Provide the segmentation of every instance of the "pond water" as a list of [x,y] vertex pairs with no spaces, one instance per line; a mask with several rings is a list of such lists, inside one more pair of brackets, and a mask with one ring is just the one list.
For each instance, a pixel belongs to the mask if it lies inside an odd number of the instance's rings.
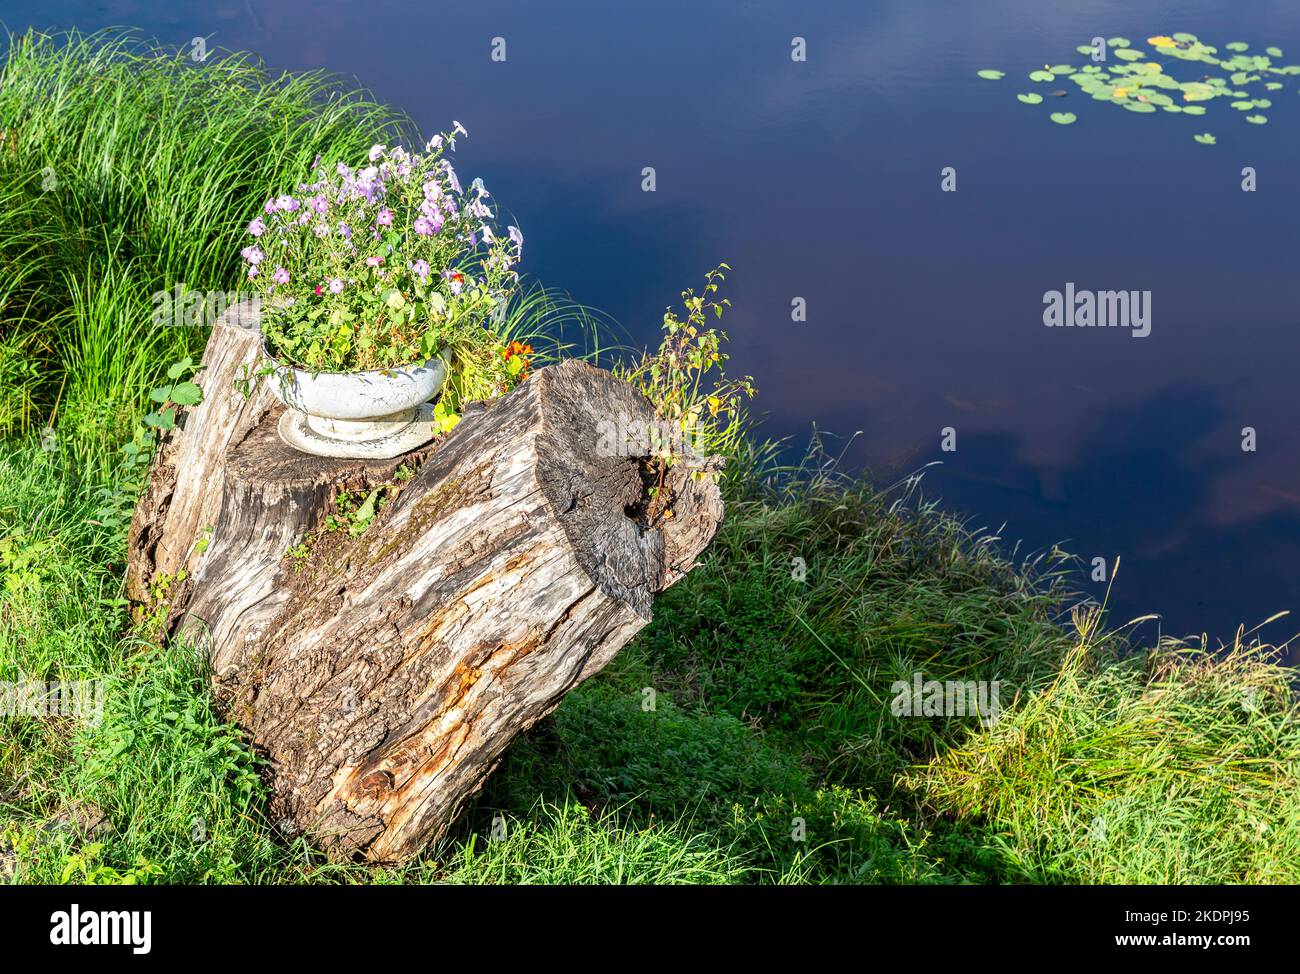
[[[1250,125],[1221,98],[1202,116],[1130,113],[1090,99],[1071,84],[1034,85],[1025,75],[1048,64],[1087,62],[1075,49],[1097,35],[1134,40],[1186,30],[1213,45],[1246,40],[1254,53],[1276,44],[1300,64],[1300,8],[1291,2],[1192,2],[1148,5],[1096,0],[1057,5],[1028,0],[771,3],[480,2],[454,5],[373,0],[217,0],[184,10],[172,0],[0,0],[0,20],[10,29],[131,25],[178,47],[203,34],[211,46],[255,51],[274,69],[325,68],[357,79],[432,131],[458,118],[470,130],[457,168],[482,177],[527,234],[524,269],[617,317],[637,343],[654,342],[663,309],[721,259],[731,263],[733,366],[755,376],[766,430],[802,447],[812,427],[852,438],[843,460],[888,482],[933,460],[924,489],[1029,552],[1058,543],[1086,559],[1121,556],[1112,621],[1158,612],[1141,634],[1207,632],[1220,639],[1300,603],[1300,430],[1296,422],[1300,229],[1300,78],[1281,77],[1267,125]],[[1070,283],[1081,289],[1150,291],[1151,334],[1136,339],[1130,329],[1044,328],[1043,295]],[[1276,642],[1300,630],[1300,613],[1262,630]],[[1029,107],[1015,93],[1059,88],[1070,94]],[[1174,62],[1168,73],[1192,81],[1208,66]],[[957,192],[940,191],[943,168],[955,168]],[[1052,125],[1049,111],[1076,112],[1075,125]],[[1242,192],[1242,170],[1255,168],[1258,191]],[[806,38],[806,61],[791,60],[793,37]],[[643,167],[655,168],[656,192],[642,191]],[[1242,451],[1243,427],[1256,430],[1256,451]],[[956,451],[941,450],[943,428],[956,430]],[[806,300],[806,321],[791,321],[794,298]],[[493,37],[505,38],[506,60],[491,59]],[[977,78],[986,67],[1008,72],[1001,82]],[[1079,585],[1099,596],[1105,587],[1081,575]],[[1214,147],[1192,141],[1200,131],[1217,135]]]

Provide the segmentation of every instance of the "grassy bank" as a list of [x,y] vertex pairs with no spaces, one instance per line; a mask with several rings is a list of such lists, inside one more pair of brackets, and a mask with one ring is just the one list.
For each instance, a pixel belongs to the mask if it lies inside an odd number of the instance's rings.
[[[328,864],[303,838],[284,835],[266,816],[266,792],[242,735],[213,711],[198,660],[130,628],[120,596],[125,527],[140,475],[119,454],[152,389],[173,359],[202,347],[201,331],[151,326],[152,294],[175,287],[223,291],[237,286],[241,228],[273,189],[294,183],[316,155],[355,156],[404,125],[402,118],[322,77],[270,77],[245,58],[194,64],[122,42],[27,38],[11,48],[0,85],[0,631],[0,680],[105,680],[103,717],[91,727],[71,718],[0,717],[0,875],[13,881],[334,882],[1300,882],[1300,719],[1289,670],[1272,663],[1266,646],[1212,655],[1195,646],[1125,647],[1092,612],[1070,613],[1067,559],[1010,565],[992,542],[924,501],[915,480],[885,490],[833,473],[814,454],[800,470],[778,469],[765,447],[743,444],[729,466],[726,522],[700,567],[655,604],[656,620],[604,671],[516,744],[442,846],[402,871]],[[893,684],[923,678],[1000,683],[999,718],[895,716]]]

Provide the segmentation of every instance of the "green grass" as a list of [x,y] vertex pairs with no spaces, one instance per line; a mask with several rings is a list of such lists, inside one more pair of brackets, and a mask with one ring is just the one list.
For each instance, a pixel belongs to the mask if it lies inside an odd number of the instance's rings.
[[[994,543],[925,501],[916,479],[883,490],[837,474],[815,451],[799,469],[778,468],[773,444],[741,443],[726,469],[727,520],[697,569],[655,603],[655,619],[618,658],[509,749],[496,773],[436,849],[401,869],[330,863],[306,840],[267,820],[267,796],[245,738],[213,708],[201,663],[183,646],[161,647],[129,623],[121,597],[125,531],[139,481],[117,452],[145,407],[146,394],[173,359],[202,345],[199,332],[151,327],[152,294],[181,282],[202,291],[237,287],[237,239],[270,189],[292,182],[316,155],[353,157],[403,119],[324,76],[271,78],[244,57],[194,64],[123,38],[26,37],[0,71],[0,313],[0,680],[103,680],[106,704],[100,722],[0,715],[0,877],[22,882],[681,883],[1300,882],[1300,718],[1292,671],[1275,663],[1266,647],[1127,646],[1090,612],[1070,616],[1072,561],[1059,553],[1013,566]],[[539,348],[539,358],[608,352],[609,323],[534,285],[510,309],[510,332]],[[926,679],[999,680],[1003,713],[989,728],[970,718],[900,718],[891,714],[891,684],[921,671]]]

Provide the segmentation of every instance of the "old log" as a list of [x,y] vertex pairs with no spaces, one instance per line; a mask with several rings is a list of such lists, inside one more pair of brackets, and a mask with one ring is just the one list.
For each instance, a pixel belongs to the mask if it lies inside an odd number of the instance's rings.
[[605,665],[650,618],[653,596],[691,569],[722,518],[722,501],[708,462],[675,464],[666,480],[667,512],[650,519],[644,458],[608,448],[610,428],[624,430],[654,421],[649,402],[610,373],[573,360],[541,369],[505,397],[469,407],[459,425],[440,441],[395,460],[342,460],[305,456],[281,444],[275,430],[281,407],[262,389],[247,397],[234,388],[241,369],[257,357],[257,331],[222,321],[215,325],[199,377],[205,398],[161,450],[130,530],[130,594],[166,623],[175,640],[201,647],[211,663],[218,701],[246,730],[267,761],[274,793],[271,814],[308,833],[334,857],[400,862],[442,836],[465,800],[480,787],[511,740],[559,704],[565,694]]

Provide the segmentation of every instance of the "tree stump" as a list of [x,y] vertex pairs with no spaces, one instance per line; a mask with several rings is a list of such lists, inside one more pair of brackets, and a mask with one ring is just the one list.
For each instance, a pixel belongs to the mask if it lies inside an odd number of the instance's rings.
[[[148,606],[165,590],[167,631],[208,654],[218,698],[268,761],[273,789],[272,814],[309,833],[333,857],[400,862],[443,835],[462,803],[480,787],[511,740],[557,706],[566,693],[603,667],[650,618],[653,596],[690,571],[723,517],[714,459],[674,465],[666,481],[672,517],[649,523],[643,457],[608,448],[609,432],[654,423],[650,402],[608,372],[574,360],[540,369],[505,398],[468,407],[459,426],[437,442],[394,460],[342,460],[307,456],[282,445],[275,431],[281,408],[264,388],[246,398],[233,388],[241,369],[258,356],[259,332],[223,319],[214,328],[198,378],[205,399],[161,446],[131,528],[128,596]],[[350,509],[366,497],[376,512],[368,522]],[[340,509],[341,490],[356,500]]]

